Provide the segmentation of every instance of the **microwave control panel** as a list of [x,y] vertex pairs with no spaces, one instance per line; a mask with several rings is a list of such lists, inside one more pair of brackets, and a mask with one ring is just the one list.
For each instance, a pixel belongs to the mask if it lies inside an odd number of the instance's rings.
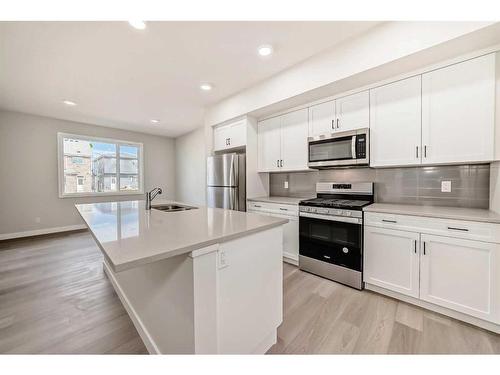
[[359,134],[357,135],[356,136],[356,158],[358,159],[362,159],[366,158],[366,134]]

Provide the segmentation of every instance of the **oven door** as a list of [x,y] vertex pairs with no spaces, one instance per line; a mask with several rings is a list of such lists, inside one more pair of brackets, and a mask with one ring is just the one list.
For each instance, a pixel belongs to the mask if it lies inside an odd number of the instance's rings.
[[304,256],[323,261],[358,271],[362,272],[362,225],[357,223],[338,221],[302,216],[299,217],[299,254]]
[[356,135],[348,135],[341,137],[336,137],[327,139],[315,140],[310,140],[308,144],[309,150],[309,155],[308,166],[318,168],[339,165],[349,165],[356,164]]

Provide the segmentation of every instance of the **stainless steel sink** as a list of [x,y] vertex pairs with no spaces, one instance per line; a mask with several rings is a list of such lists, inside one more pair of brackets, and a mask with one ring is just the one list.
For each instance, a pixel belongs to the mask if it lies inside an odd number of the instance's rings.
[[184,211],[188,210],[197,209],[197,207],[187,206],[175,204],[164,204],[162,205],[155,205],[150,208],[154,209],[159,210],[166,212],[173,212]]

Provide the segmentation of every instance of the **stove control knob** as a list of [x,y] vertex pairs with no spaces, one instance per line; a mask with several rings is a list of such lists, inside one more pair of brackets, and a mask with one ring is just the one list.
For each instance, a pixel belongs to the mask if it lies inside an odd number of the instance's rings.
[[342,251],[344,251],[342,252],[346,254],[350,251],[349,250],[347,247],[343,247]]

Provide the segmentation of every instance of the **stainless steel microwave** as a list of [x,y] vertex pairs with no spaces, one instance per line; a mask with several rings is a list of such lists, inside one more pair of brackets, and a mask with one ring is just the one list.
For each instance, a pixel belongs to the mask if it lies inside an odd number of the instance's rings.
[[369,128],[365,128],[356,130],[327,134],[308,138],[308,166],[311,168],[320,169],[341,166],[361,166],[369,164]]

